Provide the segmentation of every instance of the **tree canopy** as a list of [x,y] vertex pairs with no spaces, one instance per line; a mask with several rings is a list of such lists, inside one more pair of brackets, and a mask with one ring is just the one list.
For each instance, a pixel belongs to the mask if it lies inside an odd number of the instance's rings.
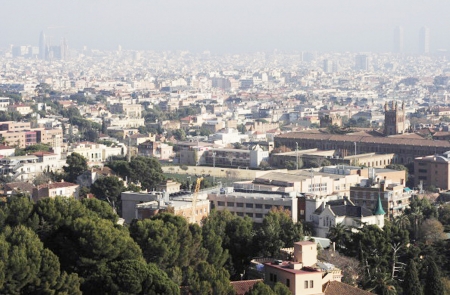
[[154,158],[137,156],[132,158],[130,162],[123,160],[116,160],[109,163],[108,166],[120,176],[124,179],[135,182],[140,181],[142,189],[152,190],[157,185],[165,180],[161,166],[158,160]]
[[65,173],[66,179],[70,182],[76,182],[77,177],[83,173],[84,171],[88,170],[87,161],[83,156],[79,154],[74,152],[68,156],[66,161],[67,165],[63,167]]

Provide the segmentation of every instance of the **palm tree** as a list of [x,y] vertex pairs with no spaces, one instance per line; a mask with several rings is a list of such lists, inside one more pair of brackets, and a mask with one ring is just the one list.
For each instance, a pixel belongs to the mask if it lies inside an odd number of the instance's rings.
[[398,226],[399,228],[403,230],[407,229],[407,228],[410,224],[410,222],[407,215],[406,214],[402,214],[402,215],[397,216],[394,221],[394,224]]
[[370,283],[373,287],[368,290],[371,291],[376,291],[377,294],[388,295],[396,295],[397,291],[394,285],[394,281],[389,275],[389,274],[382,272],[377,272],[374,276]]
[[413,219],[414,223],[414,228],[413,228],[415,240],[417,241],[419,236],[419,226],[423,218],[423,214],[419,207],[416,207],[410,214],[410,215]]
[[349,231],[343,223],[339,223],[334,226],[330,228],[327,236],[332,242],[336,243],[336,246],[339,250],[344,248],[345,241],[348,240],[349,236]]

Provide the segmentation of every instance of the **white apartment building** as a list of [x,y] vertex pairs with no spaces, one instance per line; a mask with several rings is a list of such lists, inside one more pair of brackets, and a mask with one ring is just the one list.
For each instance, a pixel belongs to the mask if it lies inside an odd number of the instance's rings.
[[7,111],[8,109],[8,107],[10,103],[10,98],[8,97],[0,97],[0,111]]
[[323,196],[335,194],[340,196],[349,195],[350,187],[356,185],[360,180],[360,176],[356,174],[348,175],[343,175],[319,172],[312,170],[298,170],[290,173],[278,172],[271,172],[256,178],[252,181],[245,181],[234,183],[235,188],[246,189],[252,189],[260,191],[285,192],[293,192]]
[[68,154],[73,153],[77,153],[81,155],[87,159],[91,163],[106,162],[111,156],[122,156],[126,155],[126,148],[124,144],[109,147],[105,145],[96,143],[88,142],[82,142],[80,143],[75,143],[69,150]]
[[65,161],[60,159],[60,157],[56,154],[48,152],[37,152],[31,155],[21,156],[16,156],[8,157],[0,159],[0,171],[1,175],[9,176],[15,181],[19,181],[32,180],[38,175],[44,172],[51,171],[57,171],[61,169],[65,165]]
[[238,192],[226,193],[222,193],[214,193],[208,194],[208,199],[217,210],[227,210],[241,217],[247,216],[257,223],[261,223],[265,217],[273,207],[282,208],[291,212],[292,221],[297,222],[298,216],[297,212],[298,210],[298,203],[297,194],[294,192],[288,194],[257,192]]
[[145,124],[145,119],[143,118],[123,118],[123,119],[119,117],[113,117],[109,119],[110,125],[110,127],[114,127],[131,128],[135,128],[146,125]]

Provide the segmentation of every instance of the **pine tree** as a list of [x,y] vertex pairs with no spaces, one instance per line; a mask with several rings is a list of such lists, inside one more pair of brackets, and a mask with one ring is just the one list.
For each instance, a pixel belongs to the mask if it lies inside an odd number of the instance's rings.
[[416,264],[413,259],[411,259],[406,270],[406,271],[403,284],[403,288],[404,294],[413,295],[423,295],[422,288],[422,287],[419,280]]
[[428,268],[426,279],[426,283],[424,293],[428,295],[435,295],[444,294],[444,287],[441,278],[440,270],[438,268],[436,264],[432,259],[429,263]]

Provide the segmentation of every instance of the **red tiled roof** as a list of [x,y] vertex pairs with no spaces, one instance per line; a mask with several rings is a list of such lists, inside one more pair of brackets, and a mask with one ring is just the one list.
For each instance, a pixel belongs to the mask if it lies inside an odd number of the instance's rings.
[[243,295],[247,293],[256,283],[264,281],[261,279],[256,279],[254,280],[234,281],[230,282],[235,291],[237,295]]
[[4,145],[0,145],[0,150],[9,149],[14,149],[14,147],[12,147]]
[[312,133],[302,132],[292,132],[280,135],[275,138],[284,138],[293,139],[297,138],[314,140],[331,141],[363,142],[378,144],[406,145],[415,146],[423,146],[444,147],[448,147],[450,150],[450,143],[446,141],[436,141],[423,139],[399,137],[394,136],[386,137],[378,137],[367,135],[345,135],[323,134]]
[[39,188],[43,188],[48,187],[49,189],[60,188],[67,187],[78,186],[78,184],[67,182],[61,181],[63,182],[58,182],[47,184],[43,184],[38,187]]
[[352,286],[338,281],[332,281],[327,283],[323,286],[323,291],[325,295],[344,295],[342,294],[349,295],[366,295],[375,294]]
[[37,156],[42,156],[40,157],[44,156],[55,155],[57,155],[51,152],[39,151],[31,154]]

